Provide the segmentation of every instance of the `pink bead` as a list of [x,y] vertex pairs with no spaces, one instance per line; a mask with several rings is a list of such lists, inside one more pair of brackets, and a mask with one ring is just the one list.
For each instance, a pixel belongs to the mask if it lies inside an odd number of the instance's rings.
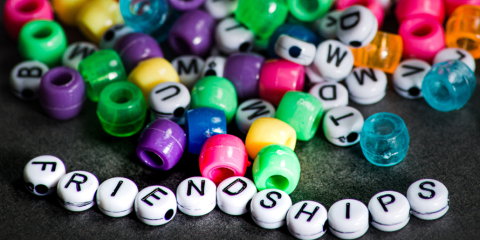
[[276,106],[279,104],[284,94],[289,91],[302,91],[304,86],[305,68],[301,65],[282,59],[272,59],[265,62],[261,70],[259,85],[259,93],[260,97]]
[[445,7],[444,0],[402,0],[398,2],[395,10],[395,14],[399,23],[401,23],[407,19],[414,17],[421,16],[430,16],[436,19],[439,23],[443,23],[445,16]]
[[49,20],[53,20],[53,13],[52,8],[48,0],[7,0],[4,7],[4,15],[3,19],[6,30],[9,35],[12,39],[17,40],[21,29],[26,23],[32,20],[42,19]]
[[353,5],[361,5],[369,9],[377,19],[378,23],[378,29],[380,29],[383,23],[385,13],[384,12],[383,6],[381,5],[380,1],[376,0],[337,0],[337,1],[336,5],[338,10],[343,10]]
[[446,11],[449,17],[453,12],[454,12],[456,8],[462,5],[471,5],[480,6],[480,0],[443,0],[445,1],[445,5]]
[[403,56],[405,59],[410,58],[417,58],[431,63],[437,52],[445,48],[444,30],[440,23],[431,17],[424,16],[411,18],[405,21],[400,25],[399,34],[402,38],[403,42]]
[[202,176],[211,180],[217,185],[221,183],[225,179],[234,176],[245,176],[246,168],[252,164],[248,161],[248,157],[245,146],[242,140],[235,136],[227,134],[218,134],[207,139],[202,148],[199,159],[200,171]]

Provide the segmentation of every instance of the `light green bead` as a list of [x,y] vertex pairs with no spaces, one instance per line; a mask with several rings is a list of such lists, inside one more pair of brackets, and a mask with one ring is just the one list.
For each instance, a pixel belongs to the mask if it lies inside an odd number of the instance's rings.
[[291,13],[294,17],[301,21],[308,22],[315,21],[323,17],[329,10],[332,4],[332,0],[287,0],[288,6]]
[[269,38],[275,30],[278,27],[284,23],[287,17],[288,13],[288,8],[284,0],[239,0],[237,8],[235,14],[237,20],[245,25],[251,30],[260,38]]

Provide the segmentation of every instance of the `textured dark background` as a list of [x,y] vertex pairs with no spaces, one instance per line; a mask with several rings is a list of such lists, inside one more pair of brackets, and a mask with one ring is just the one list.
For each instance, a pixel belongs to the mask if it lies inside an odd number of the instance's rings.
[[[227,215],[217,208],[207,215],[200,217],[191,217],[179,212],[171,222],[163,226],[154,227],[143,224],[132,214],[122,218],[111,218],[101,213],[96,206],[89,210],[77,213],[63,209],[56,200],[56,196],[38,197],[27,192],[23,185],[22,177],[24,165],[35,156],[48,154],[57,156],[64,160],[68,172],[75,170],[86,170],[96,175],[101,182],[109,178],[120,176],[130,178],[142,189],[150,185],[163,185],[175,191],[179,183],[186,178],[199,175],[197,156],[185,154],[177,166],[167,172],[152,171],[141,163],[135,153],[137,135],[127,138],[113,138],[103,131],[95,113],[96,104],[88,100],[79,116],[69,121],[57,121],[46,116],[37,101],[25,102],[18,99],[9,91],[8,82],[9,73],[13,66],[21,61],[16,43],[8,38],[4,28],[0,28],[0,239],[37,239],[41,238],[58,239],[79,239],[186,238],[211,239],[292,238],[285,226],[276,230],[266,230],[255,225],[248,214],[237,217]],[[302,170],[298,188],[290,195],[294,203],[303,200],[316,200],[328,208],[339,199],[354,198],[368,204],[369,199],[376,193],[385,190],[394,190],[404,194],[411,183],[422,178],[434,178],[444,183],[450,192],[450,209],[443,218],[432,221],[419,220],[413,216],[407,226],[399,231],[391,233],[382,232],[371,227],[361,239],[475,239],[480,237],[479,187],[480,153],[480,94],[478,89],[465,107],[460,110],[446,113],[435,111],[423,99],[407,100],[396,94],[389,79],[387,94],[382,101],[374,105],[362,106],[350,103],[366,117],[378,112],[392,112],[403,118],[410,132],[410,147],[407,157],[398,165],[386,168],[374,166],[364,158],[359,144],[346,148],[337,147],[327,142],[321,130],[310,142],[298,142],[295,151],[299,158]],[[76,29],[66,28],[69,43],[84,39]],[[392,17],[386,19],[386,28],[394,32],[397,26]],[[334,239],[333,235],[328,231],[322,239]],[[230,133],[239,134],[232,124],[228,129]],[[247,177],[251,177],[251,169],[247,169]]]

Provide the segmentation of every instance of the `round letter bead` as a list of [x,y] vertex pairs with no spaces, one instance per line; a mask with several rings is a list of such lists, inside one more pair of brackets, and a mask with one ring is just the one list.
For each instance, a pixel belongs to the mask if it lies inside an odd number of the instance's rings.
[[281,35],[278,39],[275,45],[275,52],[281,57],[289,61],[294,62],[298,64],[305,65],[309,65],[313,62],[315,55],[316,50],[316,46],[310,43],[296,39],[296,38],[286,35]]
[[89,0],[52,0],[52,5],[56,15],[60,21],[66,25],[71,26],[75,26],[76,24],[77,15],[80,9],[85,3],[89,2]]
[[190,10],[198,8],[206,1],[204,0],[168,0],[169,5],[176,9],[182,11]]
[[316,239],[324,235],[327,230],[327,211],[325,207],[321,204],[314,201],[309,201],[307,200],[298,202],[291,207],[288,212],[286,216],[286,223],[288,227],[289,232],[295,237],[299,239]]
[[43,109],[46,114],[51,117],[60,120],[65,120],[70,119],[78,115],[82,109],[85,98],[85,84],[81,75],[74,69],[66,67],[56,67],[47,72],[42,78],[39,89],[39,99]]
[[108,49],[106,50],[101,50],[94,53],[80,62],[78,70],[83,77],[87,88],[87,94],[88,98],[92,101],[97,102],[102,91],[106,86],[112,83],[126,81],[126,74],[121,60],[117,53],[112,50]]
[[25,61],[16,65],[12,70],[10,74],[10,88],[13,94],[19,98],[23,100],[31,100],[37,98],[41,79],[43,75],[49,71],[48,66],[38,61]]
[[225,66],[223,75],[226,79],[230,80],[235,87],[238,99],[243,100],[254,98],[258,98],[258,87],[261,70],[265,59],[263,56],[252,53],[236,53],[228,57]]
[[255,184],[249,179],[244,177],[239,177],[235,176],[226,179],[219,184],[217,190],[217,204],[222,211],[230,215],[240,215],[244,214],[248,212],[247,205],[253,197],[257,192]]
[[338,41],[334,40],[327,40],[318,45],[316,55],[313,64],[322,78],[331,81],[340,81],[349,75],[352,69],[354,62],[354,57],[349,47]]
[[328,11],[333,1],[331,0],[286,0],[291,14],[297,19],[304,22],[309,22],[314,21],[324,16]]
[[191,216],[201,216],[205,215],[209,213],[215,208],[216,204],[216,185],[210,179],[202,177],[191,177],[182,181],[178,187],[177,186],[176,194],[178,209],[185,214]]
[[391,113],[384,112],[382,113],[377,113],[369,117],[365,122],[362,129],[360,143],[363,152],[368,161],[375,165],[384,167],[396,165],[403,160],[407,153],[409,145],[409,135],[408,130],[403,120],[398,116]]
[[313,31],[306,27],[300,24],[286,23],[277,28],[268,41],[267,55],[269,59],[276,58],[281,58],[275,51],[275,46],[277,42],[281,35],[287,35],[301,41],[312,44],[316,47],[322,39],[317,36]]
[[67,47],[67,42],[65,34],[61,26],[56,21],[39,20],[35,20],[25,24],[25,25],[20,32],[18,46],[19,52],[23,59],[28,60],[37,60],[44,63],[50,67],[54,67],[60,64],[61,58]]
[[275,109],[272,104],[264,100],[260,99],[250,99],[240,104],[237,110],[235,117],[236,123],[238,128],[242,133],[247,134],[251,126],[255,120],[261,117],[267,117],[274,118],[276,113]]
[[281,190],[275,189],[267,189],[257,193],[252,199],[250,203],[251,216],[254,222],[261,227],[267,229],[275,229],[285,225],[285,221],[286,215],[288,211],[292,205],[292,201],[289,195]]
[[171,63],[174,69],[176,69],[180,82],[181,83],[186,86],[189,90],[192,89],[195,84],[200,78],[202,74],[202,70],[204,69],[205,61],[201,58],[197,56],[193,55],[183,55],[185,56],[180,56],[174,59]]
[[460,61],[456,60],[451,60],[446,62],[435,64],[426,75],[422,84],[422,91],[425,99],[430,106],[439,111],[445,112],[460,109],[466,104],[474,92],[476,84],[476,77],[469,67]]
[[365,234],[369,227],[369,212],[367,206],[363,202],[353,199],[344,199],[336,202],[331,206],[328,212],[328,222],[330,231],[337,237],[341,239],[355,239],[360,237]]
[[411,184],[407,191],[407,198],[410,204],[412,214],[416,217],[423,220],[434,220],[440,218],[445,215],[449,208],[449,194],[447,189],[445,185],[437,180],[431,179],[421,179]]
[[216,20],[225,18],[226,17],[233,13],[236,9],[238,4],[238,0],[221,1],[215,0],[206,0],[204,6],[205,10]]
[[121,38],[115,45],[114,48],[118,53],[124,65],[127,72],[130,72],[142,61],[153,58],[163,58],[163,54],[161,49],[157,42],[150,36],[146,34],[142,33],[131,33]]
[[[235,12],[235,16],[238,21],[246,26],[256,34],[260,38],[269,38],[275,30],[278,27],[284,23],[287,17],[288,13],[288,8],[283,0],[239,0],[237,8]],[[252,6],[256,6],[253,9]]]
[[168,38],[171,48],[179,55],[191,54],[201,56],[207,55],[213,45],[214,39],[213,41],[215,26],[215,20],[207,13],[201,10],[192,10],[184,13],[182,15],[173,25]]
[[100,41],[99,45],[101,49],[113,49],[116,43],[123,37],[134,32],[134,30],[130,27],[124,24],[118,24],[112,26],[104,32]]
[[124,23],[123,18],[120,12],[118,1],[114,0],[96,0],[94,1],[87,1],[78,11],[76,19],[77,25],[81,32],[91,41],[97,44],[99,43],[102,36],[105,31],[114,25]]
[[38,196],[45,196],[50,194],[54,192],[58,182],[66,173],[65,165],[58,157],[47,155],[43,155],[34,158],[27,163],[24,168],[23,177],[25,185],[28,191]]
[[138,193],[134,205],[136,214],[139,220],[144,223],[148,225],[155,226],[163,225],[171,221],[174,217],[176,213],[177,209],[177,204],[175,194],[169,189],[163,186],[155,185],[144,188]]
[[275,115],[275,118],[279,119],[290,125],[295,129],[298,140],[307,141],[311,139],[315,134],[320,122],[323,112],[322,102],[310,94],[302,92],[292,91],[288,91],[283,97],[279,105]]
[[68,46],[62,57],[62,65],[68,67],[78,70],[78,67],[81,61],[95,52],[99,49],[94,45],[88,42],[77,42]]
[[110,135],[118,137],[125,137],[130,136],[140,131],[144,123],[146,116],[145,117],[147,108],[146,103],[139,88],[131,83],[123,81],[113,83],[104,88],[99,99],[97,109],[97,115],[104,130]]
[[342,11],[336,10],[335,10],[326,14],[323,18],[319,19],[319,20],[316,25],[316,29],[320,36],[321,36],[326,39],[336,39],[337,37],[336,30],[337,32],[337,23],[339,20],[342,13]]
[[320,74],[316,68],[313,63],[312,64],[306,67],[305,68],[305,74],[307,75],[308,79],[308,86],[313,86],[314,84],[326,82],[328,81],[324,79],[324,78],[320,76]]
[[475,59],[480,58],[480,49],[479,47],[480,41],[477,37],[480,32],[478,28],[476,23],[480,18],[480,6],[465,5],[457,8],[453,14],[449,18],[445,26],[445,41],[447,46],[451,48],[461,48],[467,50]]
[[462,62],[468,66],[472,71],[473,72],[475,72],[476,66],[475,60],[469,52],[463,49],[457,48],[447,48],[438,52],[435,57],[433,61],[433,65],[438,63],[443,62],[450,60],[458,60]]
[[336,32],[338,37],[340,41],[349,46],[354,48],[358,48],[363,47],[367,45],[372,41],[376,34],[378,29],[378,21],[369,9],[365,7],[359,5],[355,5],[350,7],[343,11],[337,24],[338,24]]
[[387,78],[386,74],[382,70],[363,67],[359,67],[354,69],[351,73],[346,79],[346,84],[349,91],[349,95],[352,100],[358,104],[367,105],[376,103],[383,99],[386,94]]
[[422,60],[414,59],[409,59],[400,63],[396,69],[393,75],[393,81],[395,90],[399,95],[408,99],[415,99],[424,97],[421,90],[423,80],[425,76],[430,70],[431,66],[426,62]]
[[244,144],[242,140],[235,136],[227,134],[218,134],[207,139],[204,144],[201,151],[199,161],[200,169],[202,176],[212,180],[217,185],[227,178],[234,176],[244,176],[246,170],[251,164],[248,160],[248,158]]
[[181,122],[190,106],[190,94],[187,88],[183,84],[175,82],[165,82],[159,84],[151,90],[149,97],[149,102],[150,110],[152,111],[156,118],[162,118],[171,120],[175,122]]
[[271,103],[275,106],[278,106],[284,94],[289,91],[302,91],[304,86],[305,78],[305,66],[282,59],[272,59],[265,62],[261,70],[259,84],[259,97]]
[[227,133],[227,123],[225,117],[225,113],[220,110],[212,108],[198,108],[187,111],[186,117],[185,128],[188,140],[188,152],[195,154],[201,154],[202,147],[207,139],[215,135]]
[[[336,5],[338,10],[344,10],[355,5],[358,6],[362,6],[368,9],[373,15],[376,18],[377,22],[377,29],[381,27],[383,23],[385,12],[380,0],[337,0]],[[361,21],[359,17],[358,21]]]
[[202,77],[212,76],[223,77],[224,73],[224,70],[226,62],[226,58],[221,56],[211,56],[206,59],[202,72],[201,77],[204,78]]
[[60,203],[65,209],[76,212],[84,211],[90,209],[94,205],[95,195],[99,186],[99,182],[96,176],[89,172],[83,171],[74,171],[66,174],[58,181],[57,187],[57,191],[58,199]]
[[13,40],[17,40],[20,32],[23,26],[28,22],[35,20],[42,19],[49,20],[53,20],[53,13],[52,8],[48,0],[6,0],[3,11],[3,17],[4,25],[6,29],[8,34]]
[[316,98],[322,103],[323,111],[325,112],[333,108],[343,106],[347,106],[349,101],[348,100],[348,92],[346,88],[341,84],[333,82],[326,82],[320,83],[314,85],[309,91],[310,94]]
[[434,18],[437,22],[442,23],[444,22],[445,14],[445,5],[443,0],[425,0],[421,1],[415,0],[402,0],[397,2],[395,9],[395,14],[399,23],[401,23],[406,20],[419,16],[426,16]]
[[409,222],[410,218],[410,205],[407,199],[403,194],[393,191],[383,191],[374,195],[370,200],[368,205],[368,209],[371,215],[371,224],[377,229],[382,231],[389,232],[397,231],[401,229]]
[[215,33],[216,45],[223,53],[230,54],[237,52],[246,52],[250,51],[253,47],[254,40],[254,36],[253,32],[240,23],[232,17],[224,19],[217,24]]
[[131,180],[127,178],[121,177],[115,177],[107,180],[102,183],[98,188],[96,195],[96,202],[101,212],[108,216],[113,217],[121,217],[126,216],[132,212],[133,212],[133,208],[134,202],[138,192],[138,188],[136,184]]
[[252,170],[253,179],[257,188],[261,191],[265,189],[279,189],[286,192],[287,194],[291,194],[297,186],[299,181],[301,171],[299,161],[296,155],[292,149],[284,145],[277,144],[273,144],[265,147],[259,152],[255,158]]
[[332,109],[326,113],[323,123],[323,127],[325,138],[333,144],[340,146],[350,146],[355,144],[360,141],[360,134],[362,130],[364,123],[364,119],[362,114],[356,109],[352,107],[346,106],[338,107]]
[[295,130],[288,124],[278,119],[274,118],[265,117],[261,117],[254,121],[249,130],[246,137],[245,143],[248,154],[250,158],[254,159],[257,155],[260,150],[266,146],[273,144],[281,144],[285,145],[293,150],[295,149],[296,141],[297,138]]

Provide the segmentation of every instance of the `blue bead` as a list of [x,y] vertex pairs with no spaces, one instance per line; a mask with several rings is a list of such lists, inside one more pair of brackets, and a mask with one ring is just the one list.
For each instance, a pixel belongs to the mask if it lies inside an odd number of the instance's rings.
[[390,166],[400,163],[405,157],[409,147],[409,135],[408,130],[403,120],[395,114],[383,112],[375,114],[369,117],[365,122],[362,129],[361,134],[360,144],[363,152],[368,161],[377,166]]
[[270,38],[267,49],[268,58],[280,58],[275,52],[275,44],[278,39],[280,35],[285,34],[306,42],[312,43],[316,46],[323,40],[312,31],[306,27],[302,25],[298,24],[287,23],[282,25],[276,29]]
[[200,154],[202,148],[204,143],[209,137],[220,134],[227,134],[227,124],[225,115],[224,111],[216,109],[210,108],[198,108],[187,111],[186,117],[185,128],[187,137],[188,147],[188,152],[195,154]]
[[462,108],[468,101],[474,92],[476,85],[476,77],[469,67],[462,62],[457,60],[448,61],[439,63],[432,66],[431,70],[426,75],[422,84],[422,91],[425,99],[430,106],[439,111],[445,112]]

